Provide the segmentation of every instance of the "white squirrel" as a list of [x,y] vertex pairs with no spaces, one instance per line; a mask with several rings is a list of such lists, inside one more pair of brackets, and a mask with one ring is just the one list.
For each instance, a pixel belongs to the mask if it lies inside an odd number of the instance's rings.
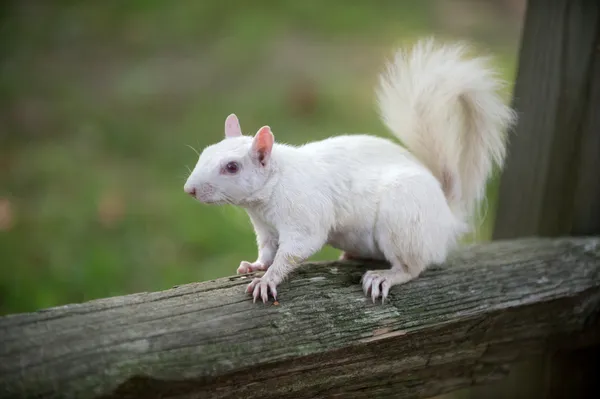
[[225,120],[225,139],[205,148],[184,187],[186,192],[205,204],[231,204],[242,207],[247,211],[257,235],[258,257],[254,262],[241,261],[237,273],[266,270],[262,277],[253,279],[247,288],[255,301],[259,296],[266,304],[269,291],[276,300],[278,286],[295,268],[327,244],[342,251],[341,259],[372,259],[388,261],[390,269],[367,271],[362,278],[363,291],[375,301],[379,296],[384,303],[392,286],[405,283],[419,276],[428,265],[443,262],[463,234],[469,231],[473,214],[484,195],[487,181],[495,164],[501,168],[505,159],[507,131],[516,120],[516,113],[503,102],[497,91],[503,83],[486,64],[486,58],[464,59],[465,44],[438,45],[431,37],[417,42],[408,52],[400,49],[381,76],[377,94],[382,120],[392,133],[406,148],[387,139],[362,134],[337,136],[299,146],[276,143],[269,126],[262,126],[254,136],[243,135],[237,118],[233,113]]

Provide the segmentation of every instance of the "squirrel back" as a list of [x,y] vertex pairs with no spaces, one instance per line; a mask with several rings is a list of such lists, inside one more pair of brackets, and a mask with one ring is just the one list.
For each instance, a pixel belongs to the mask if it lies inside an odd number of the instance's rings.
[[486,184],[494,165],[502,167],[506,151],[506,132],[516,121],[516,113],[503,102],[497,91],[504,84],[486,64],[487,58],[463,58],[467,49],[464,44],[439,45],[432,38],[419,41],[409,50],[399,50],[380,77],[377,98],[381,118],[390,131],[403,143],[405,147],[427,167],[440,182],[450,207],[457,217],[465,221],[469,219],[480,200],[484,197]]

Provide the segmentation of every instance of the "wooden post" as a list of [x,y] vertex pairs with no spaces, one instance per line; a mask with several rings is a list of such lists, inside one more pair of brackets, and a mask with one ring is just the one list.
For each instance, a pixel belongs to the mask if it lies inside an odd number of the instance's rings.
[[511,137],[507,166],[502,176],[494,234],[494,239],[509,238],[534,235],[553,236],[568,234],[600,234],[600,121],[600,75],[599,6],[596,0],[529,0],[523,32],[518,73],[514,90],[514,106],[520,118],[516,131]]
[[[600,3],[596,0],[529,0],[522,38],[518,71],[514,92],[514,105],[521,119],[511,141],[506,169],[502,176],[493,239],[499,239],[529,236],[600,235]],[[597,375],[600,349],[596,347],[577,352],[551,353],[539,359],[533,359],[514,368],[508,381],[474,390],[471,396],[486,398],[583,398],[600,397],[599,379]]]

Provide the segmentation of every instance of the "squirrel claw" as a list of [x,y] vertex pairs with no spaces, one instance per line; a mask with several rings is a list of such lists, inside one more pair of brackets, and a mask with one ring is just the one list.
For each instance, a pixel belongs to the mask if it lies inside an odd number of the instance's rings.
[[276,286],[275,282],[263,276],[259,278],[254,278],[252,282],[248,286],[246,291],[249,293],[252,293],[253,303],[255,303],[259,296],[265,304],[268,302],[268,298],[269,290],[276,301],[277,297],[277,293]]
[[397,272],[390,270],[379,270],[377,271],[369,271],[364,274],[362,278],[362,284],[363,290],[366,296],[370,296],[374,304],[376,301],[380,296],[383,305],[388,296],[390,288],[396,283],[397,276]]
[[383,304],[387,298],[391,287],[395,285],[404,284],[412,280],[414,277],[399,268],[392,267],[392,269],[367,271],[362,278],[362,284],[365,295],[369,296],[369,292],[374,304],[379,296],[381,298]]

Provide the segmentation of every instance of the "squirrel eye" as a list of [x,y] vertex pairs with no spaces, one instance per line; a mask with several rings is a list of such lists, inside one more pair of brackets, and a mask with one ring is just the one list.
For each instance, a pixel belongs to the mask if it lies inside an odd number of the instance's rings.
[[239,169],[239,165],[237,162],[233,162],[233,161],[226,164],[225,169],[228,173],[233,174],[237,173]]

